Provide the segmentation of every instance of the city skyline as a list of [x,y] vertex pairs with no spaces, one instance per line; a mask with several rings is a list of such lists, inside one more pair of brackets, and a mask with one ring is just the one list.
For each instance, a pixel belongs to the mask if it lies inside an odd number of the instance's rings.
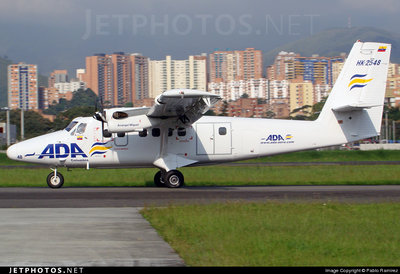
[[91,1],[5,0],[0,2],[0,56],[7,56],[14,62],[22,62],[38,64],[39,71],[43,74],[47,74],[56,69],[65,68],[70,71],[83,66],[83,57],[97,53],[118,51],[131,52],[139,52],[153,59],[160,59],[166,55],[170,55],[175,59],[182,59],[186,56],[219,50],[233,50],[254,47],[266,52],[286,43],[295,41],[303,37],[311,36],[329,28],[342,27],[370,27],[398,33],[400,2],[391,0],[375,1],[370,0],[364,1],[345,0],[325,1],[269,1],[253,0],[244,2],[236,0],[204,1],[199,2],[177,0],[161,1],[157,0],[141,1]]

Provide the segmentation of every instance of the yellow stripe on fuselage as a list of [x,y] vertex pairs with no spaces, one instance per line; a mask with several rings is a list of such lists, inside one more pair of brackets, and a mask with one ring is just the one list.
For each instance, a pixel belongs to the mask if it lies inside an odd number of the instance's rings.
[[106,150],[107,150],[113,147],[109,146],[111,147],[96,146],[92,148],[89,153],[90,154],[94,151],[101,150],[99,151]]

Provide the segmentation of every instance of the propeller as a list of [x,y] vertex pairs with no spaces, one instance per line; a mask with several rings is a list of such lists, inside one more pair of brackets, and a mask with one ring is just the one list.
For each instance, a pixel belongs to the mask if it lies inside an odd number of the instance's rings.
[[[105,115],[105,113],[102,99],[101,97],[98,99],[96,97],[95,108],[95,113],[93,117],[95,119],[99,121],[101,121],[102,127],[102,131],[103,137],[109,138],[112,134],[106,130],[104,128],[104,122],[106,122]],[[100,111],[97,109],[98,105],[98,100],[100,101]]]

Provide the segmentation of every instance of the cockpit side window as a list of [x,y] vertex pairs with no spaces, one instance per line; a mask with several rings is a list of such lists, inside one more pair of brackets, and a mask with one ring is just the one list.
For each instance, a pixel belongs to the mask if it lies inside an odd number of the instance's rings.
[[76,130],[76,134],[83,134],[85,131],[87,125],[86,123],[83,123],[79,124],[79,125]]
[[75,125],[79,123],[77,121],[73,121],[64,129],[68,132],[70,132],[72,128],[74,128]]

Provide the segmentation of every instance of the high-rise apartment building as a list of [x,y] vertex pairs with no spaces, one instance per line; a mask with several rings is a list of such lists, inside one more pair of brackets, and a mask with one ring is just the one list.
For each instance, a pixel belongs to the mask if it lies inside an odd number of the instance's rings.
[[54,70],[51,74],[50,72],[50,76],[48,79],[48,87],[50,88],[54,87],[56,83],[64,83],[68,82],[68,71],[66,70]]
[[149,58],[142,55],[138,53],[134,53],[130,55],[131,64],[132,80],[132,89],[134,96],[133,101],[141,100],[150,97],[149,90]]
[[242,80],[258,79],[263,77],[263,71],[262,52],[261,50],[257,50],[253,48],[247,48],[242,51],[236,51],[238,58],[238,77]]
[[30,110],[39,108],[38,83],[38,76],[37,65],[21,63],[16,64],[12,64],[8,66],[8,107],[12,109],[19,109]]
[[209,82],[228,82],[236,80],[245,80],[263,78],[263,72],[262,51],[252,48],[248,48],[244,50],[226,51],[216,51],[209,55],[209,76],[210,74]]
[[314,84],[318,83],[325,84],[333,85],[333,69],[332,64],[336,62],[344,62],[343,57],[325,57],[314,56],[310,57],[297,57],[295,60],[295,73],[296,77],[303,77],[303,81],[310,81]]
[[137,54],[130,55],[122,52],[116,52],[112,54],[96,54],[93,56],[86,57],[86,71],[83,78],[87,85],[87,88],[91,89],[106,102],[112,105],[117,105],[121,106],[134,101],[139,98],[148,94],[147,74],[148,68],[148,58]]
[[151,60],[150,63],[149,73],[150,91],[150,97],[154,98],[158,95],[167,90],[174,89],[189,89],[206,90],[207,82],[206,60],[206,56],[202,55],[203,56],[189,56],[189,58],[185,60],[173,60],[170,56],[166,56],[166,60]]
[[289,90],[290,96],[289,102],[290,106],[290,110],[291,112],[296,109],[307,105],[311,106],[316,103],[314,100],[314,95],[313,84],[309,81],[292,81],[289,85]]
[[0,107],[6,107],[8,104],[8,67],[11,63],[11,61],[7,59],[1,58],[0,59]]
[[109,102],[110,104],[114,104],[113,99],[113,78],[111,58],[105,54],[101,53],[86,57],[86,70],[84,80],[89,88],[103,100]]
[[220,96],[224,100],[229,101],[233,101],[237,100],[242,97],[258,98],[265,100],[269,100],[268,87],[268,80],[264,78],[258,78],[260,79],[239,80],[235,81],[223,82],[212,82],[208,83],[208,91],[212,93]]
[[311,57],[303,57],[298,54],[291,52],[280,52],[276,57],[273,65],[269,66],[267,69],[267,78],[270,80],[292,80],[301,78],[305,81],[310,81],[314,84],[324,84],[333,85],[336,76],[335,72],[336,72],[334,64],[339,63],[343,63],[344,59],[344,56],[330,57],[320,57],[316,55]]
[[295,69],[294,71],[295,63],[295,58],[300,57],[300,55],[292,52],[289,52],[281,51],[276,57],[273,65],[269,66],[267,69],[267,78],[270,80],[276,80],[280,81],[285,80],[290,80],[295,79]]

